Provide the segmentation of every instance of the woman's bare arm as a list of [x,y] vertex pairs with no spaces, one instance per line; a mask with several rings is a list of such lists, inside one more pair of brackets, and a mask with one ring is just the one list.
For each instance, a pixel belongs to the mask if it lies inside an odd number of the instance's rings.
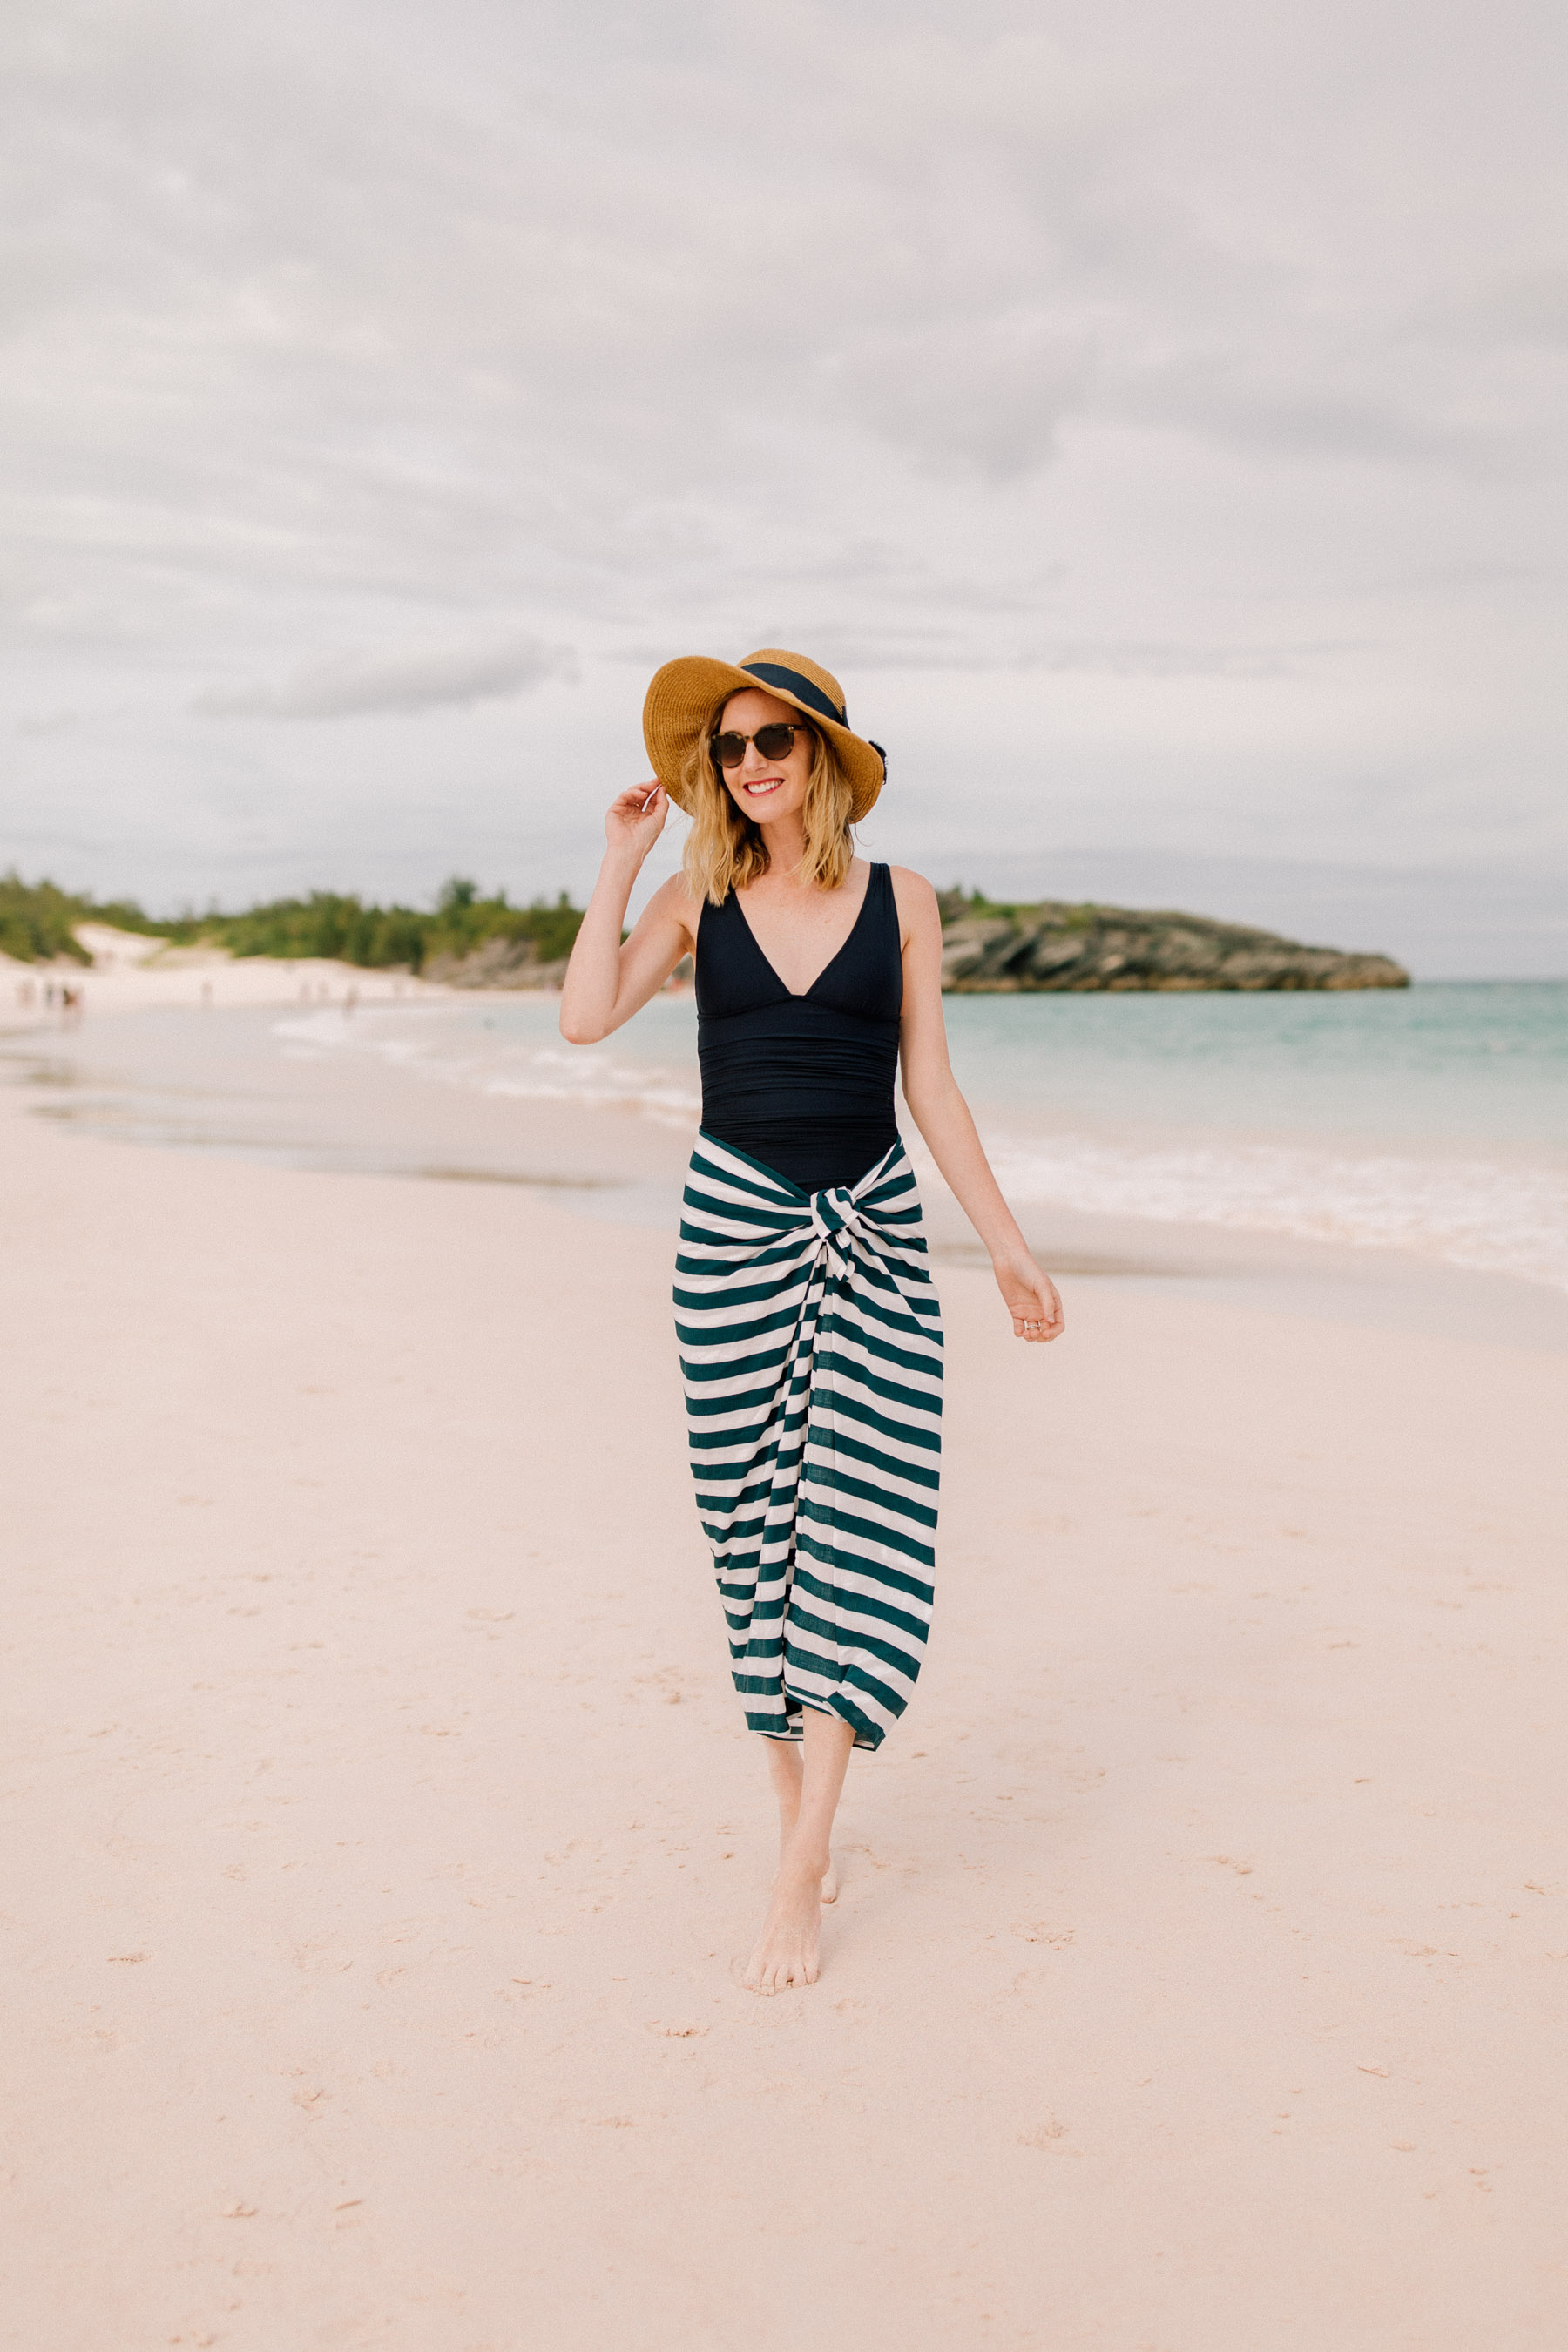
[[897,867],[892,876],[903,937],[904,997],[900,1040],[902,1086],[910,1113],[942,1174],[986,1247],[1016,1336],[1033,1340],[1051,1340],[1065,1328],[1061,1303],[1053,1282],[1037,1265],[989,1166],[971,1113],[951,1069],[941,999],[941,918],[933,889],[921,877]]
[[595,1043],[613,1033],[651,999],[694,943],[696,913],[683,876],[671,877],[658,888],[624,943],[620,936],[629,898],[639,870],[663,828],[668,805],[663,790],[651,781],[620,794],[605,816],[607,851],[572,953],[563,988],[560,1027],[569,1043]]

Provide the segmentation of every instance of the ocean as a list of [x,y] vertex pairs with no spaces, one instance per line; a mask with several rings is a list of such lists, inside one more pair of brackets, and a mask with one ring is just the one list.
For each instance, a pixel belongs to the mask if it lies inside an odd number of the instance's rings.
[[[1126,1233],[1262,1236],[1414,1257],[1568,1292],[1568,982],[1420,984],[1407,991],[1276,995],[962,996],[944,999],[953,1063],[1003,1185],[1031,1234],[1055,1217],[1113,1221]],[[8,1047],[42,1091],[40,1108],[99,1131],[323,1166],[538,1182],[594,1195],[598,1212],[674,1221],[680,1162],[700,1112],[691,996],[668,992],[604,1045],[573,1048],[558,1035],[556,999],[527,995],[238,1009],[157,1008]],[[924,1158],[907,1115],[903,1123],[919,1166]]]

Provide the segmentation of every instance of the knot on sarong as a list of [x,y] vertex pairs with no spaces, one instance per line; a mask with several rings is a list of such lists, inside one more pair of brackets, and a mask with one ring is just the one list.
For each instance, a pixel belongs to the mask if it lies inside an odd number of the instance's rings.
[[871,1237],[847,1187],[834,1187],[813,1193],[810,1202],[812,1225],[817,1246],[816,1255],[824,1261],[829,1275],[841,1279],[851,1271],[851,1249],[855,1241],[867,1242]]

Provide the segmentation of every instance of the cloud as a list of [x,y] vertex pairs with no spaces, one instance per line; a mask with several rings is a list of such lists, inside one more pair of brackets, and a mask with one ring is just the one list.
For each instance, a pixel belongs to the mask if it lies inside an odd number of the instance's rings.
[[346,653],[304,667],[279,685],[251,684],[207,688],[192,698],[188,708],[198,716],[223,719],[321,719],[389,711],[414,711],[514,696],[553,679],[575,680],[578,667],[572,651],[526,638],[484,646],[431,648],[376,656]]
[[[1090,12],[1037,0],[660,0],[605,16],[569,0],[355,0],[214,12],[190,0],[12,0],[0,32],[0,691],[15,715],[81,710],[78,730],[15,736],[18,824],[48,806],[68,836],[121,845],[129,775],[144,778],[147,834],[198,897],[239,803],[274,810],[286,770],[302,793],[287,840],[302,861],[363,783],[354,731],[209,725],[423,710],[427,722],[373,749],[377,805],[425,856],[431,765],[443,768],[442,822],[483,824],[493,787],[509,858],[564,818],[541,782],[579,759],[640,760],[626,651],[795,642],[829,661],[860,708],[862,667],[910,744],[957,744],[1032,809],[1042,787],[1020,744],[1116,817],[1151,776],[1215,778],[1212,804],[1348,853],[1346,776],[1435,776],[1429,818],[1547,824],[1563,749],[1558,706],[1565,340],[1557,20],[1532,1],[1322,1],[1309,12],[1106,0]],[[526,704],[505,701],[567,671],[566,641],[594,690]]]
[[1094,355],[1086,339],[1064,333],[1045,316],[964,318],[961,313],[937,324],[863,338],[850,353],[828,357],[823,374],[830,396],[865,429],[923,467],[972,471],[999,485],[1017,480],[1050,462],[1064,418],[1084,406],[1092,383]]

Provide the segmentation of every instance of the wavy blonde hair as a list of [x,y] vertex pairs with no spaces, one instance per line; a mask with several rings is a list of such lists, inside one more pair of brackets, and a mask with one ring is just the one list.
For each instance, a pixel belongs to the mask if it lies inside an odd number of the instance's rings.
[[[681,778],[693,822],[684,852],[684,869],[694,897],[720,906],[734,889],[742,889],[767,871],[771,861],[758,825],[737,806],[711,754],[710,742],[727,705],[721,703],[682,761]],[[802,878],[829,890],[840,887],[848,876],[855,853],[851,824],[853,787],[831,740],[819,729],[812,728],[815,748],[803,810],[805,843],[798,871]]]

